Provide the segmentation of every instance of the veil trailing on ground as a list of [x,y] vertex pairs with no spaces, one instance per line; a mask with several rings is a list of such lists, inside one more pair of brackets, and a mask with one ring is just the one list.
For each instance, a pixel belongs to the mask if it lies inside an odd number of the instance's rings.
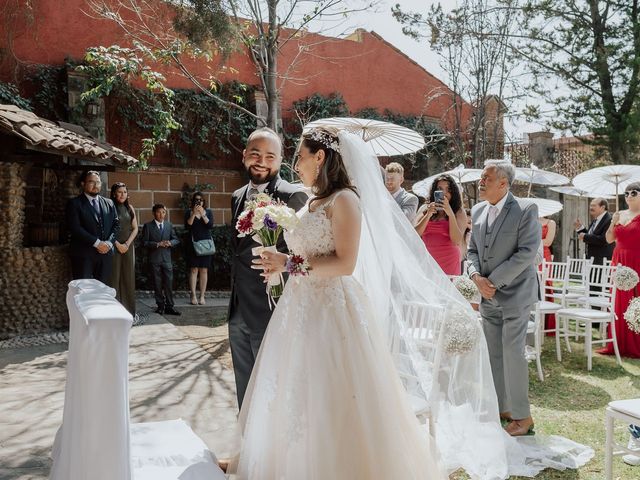
[[[363,216],[360,246],[355,276],[361,282],[378,312],[376,320],[384,333],[398,372],[409,395],[413,408],[429,425],[442,461],[450,472],[462,467],[473,479],[503,479],[511,475],[534,475],[547,466],[575,467],[575,458],[565,461],[557,451],[541,454],[539,445],[533,451],[506,434],[499,423],[499,415],[485,338],[475,312],[428,253],[422,241],[382,182],[378,160],[368,145],[356,135],[343,131],[338,131],[340,153],[353,183],[357,187]],[[576,444],[569,441],[565,450],[572,450]]]

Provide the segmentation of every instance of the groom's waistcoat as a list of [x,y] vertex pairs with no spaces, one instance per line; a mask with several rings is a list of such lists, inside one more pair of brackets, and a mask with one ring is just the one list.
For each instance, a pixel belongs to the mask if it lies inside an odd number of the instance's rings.
[[508,193],[508,197],[502,209],[490,227],[487,222],[489,207],[488,202],[482,202],[472,208],[472,232],[468,255],[470,261],[469,274],[476,272],[489,279],[496,287],[495,300],[502,306],[507,308],[528,306],[538,300],[538,284],[535,260],[541,237],[541,228],[538,218],[537,205],[525,199],[519,199]]

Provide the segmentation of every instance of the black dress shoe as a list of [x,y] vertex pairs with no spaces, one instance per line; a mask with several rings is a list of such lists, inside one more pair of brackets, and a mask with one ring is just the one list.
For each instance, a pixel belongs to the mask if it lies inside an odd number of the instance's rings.
[[182,313],[176,310],[172,307],[168,307],[165,309],[165,313],[169,315],[173,315],[180,316],[181,314]]
[[164,307],[159,307],[154,311],[157,313],[161,315],[162,315],[166,312],[165,311]]

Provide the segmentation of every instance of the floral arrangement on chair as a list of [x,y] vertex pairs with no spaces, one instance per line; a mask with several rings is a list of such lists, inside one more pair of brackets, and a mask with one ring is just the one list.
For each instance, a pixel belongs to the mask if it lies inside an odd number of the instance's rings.
[[636,333],[640,333],[640,297],[636,297],[631,300],[627,309],[624,314],[624,318],[628,325],[629,329]]
[[478,338],[480,334],[480,326],[476,316],[471,316],[466,312],[462,310],[450,311],[447,322],[445,325],[444,350],[451,355],[461,355],[470,351],[476,346]]
[[477,287],[473,281],[466,275],[458,276],[453,278],[453,284],[466,300],[469,301],[473,300],[478,293]]
[[[261,193],[246,202],[244,210],[238,218],[235,229],[239,232],[238,237],[252,236],[253,240],[261,245],[252,250],[253,255],[258,256],[265,251],[277,251],[276,245],[281,234],[285,231],[290,231],[298,224],[299,220],[294,210],[281,201],[276,201],[269,194]],[[281,296],[284,288],[283,276],[279,274],[270,276],[267,282],[267,292],[271,305],[276,303],[272,301]]]
[[638,273],[634,269],[624,266],[618,266],[615,271],[613,280],[618,290],[627,291],[634,289],[640,280]]

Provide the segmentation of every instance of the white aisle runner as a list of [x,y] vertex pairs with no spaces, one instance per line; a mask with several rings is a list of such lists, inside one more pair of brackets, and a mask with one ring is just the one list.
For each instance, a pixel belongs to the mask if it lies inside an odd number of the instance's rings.
[[218,466],[215,456],[204,443],[183,420],[169,420],[171,421],[140,423],[131,425],[131,447],[133,480],[225,480],[225,475]]

